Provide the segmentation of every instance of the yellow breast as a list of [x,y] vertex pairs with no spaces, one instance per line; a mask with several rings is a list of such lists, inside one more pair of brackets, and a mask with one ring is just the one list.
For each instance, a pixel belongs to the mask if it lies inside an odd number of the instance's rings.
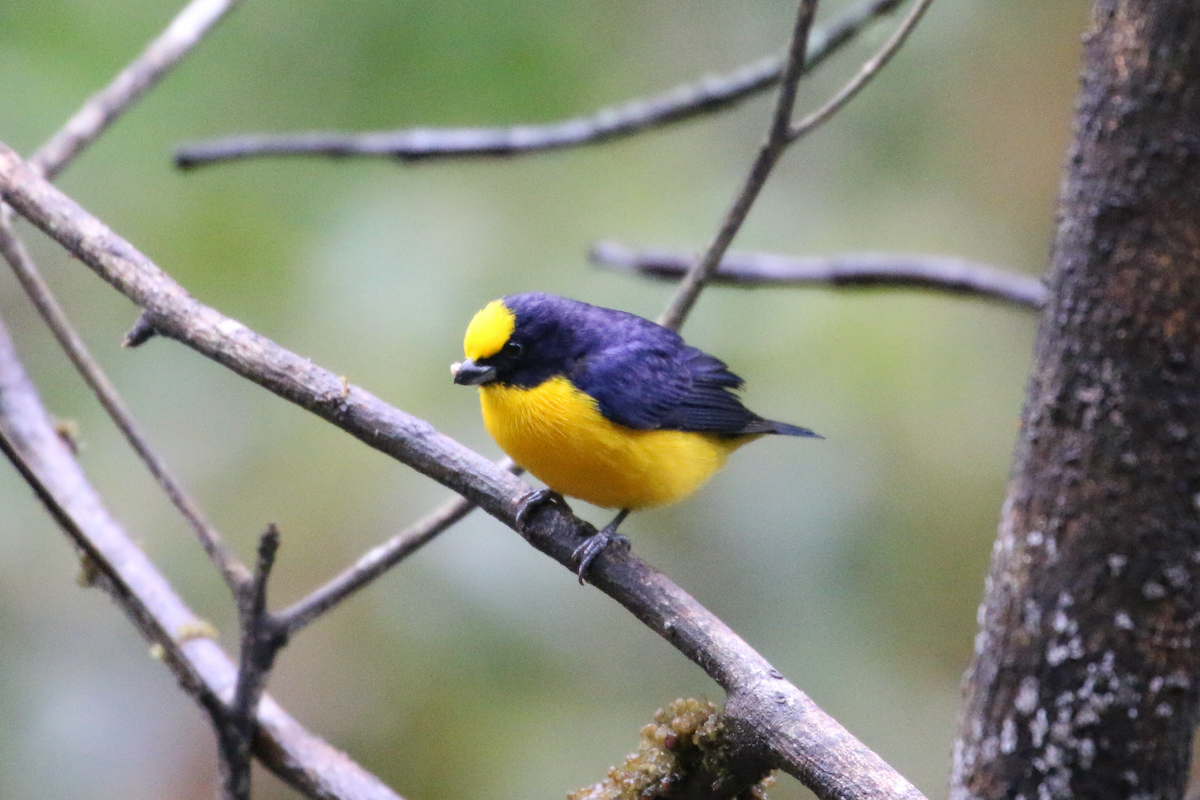
[[606,508],[637,508],[674,503],[692,493],[723,465],[730,452],[757,436],[729,438],[706,434],[667,430],[637,431],[604,419],[594,400],[560,376],[531,389],[491,384],[480,387],[483,420],[489,433],[509,456],[555,491]]

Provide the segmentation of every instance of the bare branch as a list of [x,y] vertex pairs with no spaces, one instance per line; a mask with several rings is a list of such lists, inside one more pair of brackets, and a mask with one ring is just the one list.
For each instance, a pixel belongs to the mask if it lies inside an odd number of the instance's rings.
[[91,389],[99,402],[172,503],[196,534],[209,558],[218,568],[226,583],[235,594],[250,580],[249,570],[242,564],[217,531],[207,522],[199,508],[170,470],[164,460],[157,455],[114,386],[89,352],[82,339],[73,328],[21,242],[12,235],[11,227],[0,211],[0,253],[8,262],[45,322],[77,370]]
[[[339,378],[196,301],[148,259],[55,188],[32,173],[11,150],[0,146],[0,196],[149,314],[156,329],[315,414],[461,494],[512,528],[528,485],[434,429],[429,424],[393,408]],[[728,710],[748,749],[760,748],[764,759],[798,777],[823,798],[921,798],[916,789],[788,682],[730,629],[670,581],[621,548],[611,548],[596,559],[588,578],[705,670],[729,692]],[[529,542],[573,571],[575,547],[594,530],[554,504],[539,505],[520,532]],[[261,726],[268,702],[259,710]]]
[[[0,323],[0,448],[16,467],[75,545],[98,583],[106,589],[173,672],[183,688],[216,720],[223,714],[235,682],[235,668],[215,641],[204,632],[212,629],[183,603],[144,553],[109,514],[52,425],[21,366],[4,327]],[[258,707],[259,734],[254,750],[265,765],[293,787],[315,800],[399,800],[396,794],[346,756],[303,728],[267,696]]]
[[476,506],[460,497],[456,497],[441,505],[409,527],[367,552],[350,568],[309,595],[278,614],[278,619],[289,634],[293,634],[357,591],[376,579],[436,536],[468,515]]
[[897,29],[876,55],[863,64],[858,73],[836,94],[822,106],[789,127],[786,135],[788,142],[793,142],[810,132],[830,118],[864,88],[879,72],[901,48],[928,8],[932,0],[917,0],[913,7]]
[[[473,511],[477,507],[460,496],[445,502],[399,533],[365,553],[355,564],[321,587],[275,616],[289,635],[294,634],[359,590],[368,585]],[[505,457],[496,464],[516,476],[523,474],[524,470],[513,462],[511,458]]]
[[809,29],[816,11],[817,0],[801,0],[788,53],[788,59],[781,78],[781,86],[766,141],[761,147],[740,192],[725,217],[717,234],[700,259],[687,272],[669,306],[657,321],[665,327],[678,330],[690,312],[701,292],[740,229],[770,173],[788,145],[787,133],[793,111],[798,81],[802,72]]
[[49,178],[53,178],[93,141],[97,138],[131,105],[160,81],[200,40],[226,13],[234,8],[241,0],[192,0],[157,39],[151,42],[140,56],[117,75],[109,85],[91,97],[55,136],[38,150],[30,159],[30,165]]
[[[920,288],[997,300],[1033,310],[1040,309],[1046,302],[1048,291],[1041,279],[955,258],[927,255],[908,256],[893,254],[852,253],[828,257],[792,257],[768,253],[728,252],[709,282],[740,287],[825,286],[840,288]],[[652,249],[636,251],[616,242],[599,242],[589,251],[592,263],[632,272],[654,279],[674,280],[686,273],[695,258],[687,252]]]
[[[387,157],[410,161],[453,157],[512,156],[610,141],[729,108],[777,84],[785,64],[785,55],[771,55],[732,72],[674,88],[662,94],[598,110],[592,114],[543,125],[525,125],[503,128],[417,129],[358,134],[335,132],[244,135],[180,146],[174,160],[179,168],[192,168],[236,159],[267,156]],[[867,25],[897,8],[903,0],[868,0],[848,10],[841,18],[811,35],[804,71],[809,72],[858,35]]]

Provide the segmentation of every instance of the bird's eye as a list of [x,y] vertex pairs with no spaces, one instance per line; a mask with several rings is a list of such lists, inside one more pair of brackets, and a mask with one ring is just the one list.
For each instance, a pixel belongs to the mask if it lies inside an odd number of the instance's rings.
[[502,354],[510,358],[516,358],[522,353],[522,346],[520,343],[513,341],[507,341],[502,348]]

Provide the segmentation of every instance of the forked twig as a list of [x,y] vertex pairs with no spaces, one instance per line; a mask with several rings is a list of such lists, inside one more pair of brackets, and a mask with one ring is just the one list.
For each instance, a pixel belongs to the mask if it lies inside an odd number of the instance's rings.
[[[697,299],[704,285],[710,280],[745,219],[774,166],[788,146],[830,118],[865,86],[901,47],[930,4],[931,0],[918,0],[905,19],[877,54],[866,62],[857,74],[833,98],[795,124],[790,120],[794,101],[794,84],[789,96],[786,70],[767,141],[762,146],[739,195],[727,214],[717,235],[701,257],[683,278],[670,306],[658,320],[665,326],[678,329]],[[803,43],[793,37],[793,54],[798,45],[803,59]],[[802,3],[800,18],[804,16],[804,3]]]
[[740,191],[726,215],[716,235],[700,258],[684,277],[669,306],[658,319],[659,324],[674,330],[680,328],[697,300],[701,291],[740,229],[771,172],[788,145],[787,135],[793,111],[799,78],[802,73],[809,30],[816,12],[817,0],[801,0],[776,103],[766,140],[760,148]]
[[832,116],[864,88],[870,82],[901,48],[928,8],[933,0],[916,0],[912,9],[876,55],[863,64],[858,73],[822,106],[788,127],[787,140],[791,143],[806,135]]

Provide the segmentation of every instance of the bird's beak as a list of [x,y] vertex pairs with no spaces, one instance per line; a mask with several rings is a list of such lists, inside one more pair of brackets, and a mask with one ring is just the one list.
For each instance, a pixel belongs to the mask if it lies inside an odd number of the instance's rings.
[[471,358],[451,365],[451,369],[454,383],[458,385],[484,385],[496,379],[496,371],[494,367],[477,365]]

